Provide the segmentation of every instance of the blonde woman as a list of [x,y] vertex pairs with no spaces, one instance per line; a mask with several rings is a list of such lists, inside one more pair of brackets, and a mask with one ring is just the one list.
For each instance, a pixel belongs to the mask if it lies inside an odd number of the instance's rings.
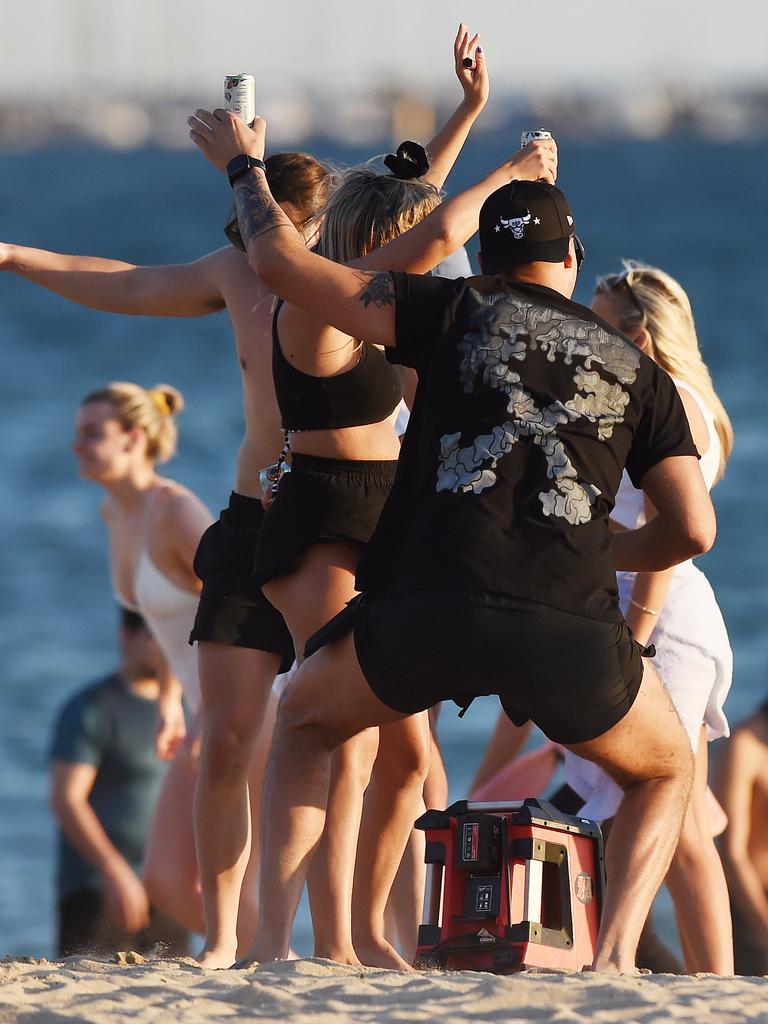
[[168,384],[146,389],[134,383],[115,382],[88,394],[81,403],[76,416],[74,448],[81,476],[100,485],[107,493],[101,509],[108,530],[112,583],[120,604],[142,614],[163,652],[170,671],[161,681],[160,720],[157,743],[158,755],[173,760],[160,796],[146,855],[145,880],[151,902],[194,932],[203,928],[192,823],[192,804],[197,765],[182,742],[186,734],[182,695],[193,719],[201,705],[196,653],[187,641],[197,608],[200,585],[191,565],[201,537],[212,518],[200,500],[183,486],[160,475],[157,467],[175,454],[177,440],[176,415],[183,407],[182,395]]
[[[638,642],[656,646],[655,665],[671,696],[695,754],[695,778],[691,802],[666,882],[674,902],[687,972],[733,973],[733,951],[728,893],[722,867],[714,845],[707,796],[707,742],[730,733],[722,707],[731,683],[732,654],[724,622],[712,590],[704,574],[690,560],[663,572],[618,574],[619,593],[626,620]],[[721,478],[733,446],[733,429],[700,352],[690,301],[682,286],[664,270],[627,260],[621,273],[599,279],[591,306],[596,313],[621,330],[672,377],[678,388],[700,456],[700,467],[709,490]],[[596,767],[566,752],[566,780],[586,802],[580,814],[602,820],[613,816],[621,799],[621,790]],[[625,472],[612,516],[616,529],[635,529],[655,513],[642,492],[634,488]]]

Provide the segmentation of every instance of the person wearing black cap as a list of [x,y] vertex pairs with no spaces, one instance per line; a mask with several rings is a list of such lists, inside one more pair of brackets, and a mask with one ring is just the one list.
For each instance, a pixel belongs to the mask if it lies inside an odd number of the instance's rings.
[[[532,719],[552,738],[605,767],[626,791],[607,856],[608,882],[594,968],[632,972],[639,933],[674,849],[692,780],[691,748],[644,650],[633,642],[618,608],[614,567],[654,571],[706,550],[714,543],[715,520],[682,407],[672,380],[623,336],[589,310],[570,301],[582,252],[566,197],[550,184],[513,182],[489,196],[480,214],[481,277],[451,281],[399,273],[364,273],[309,253],[272,199],[258,162],[235,182],[235,199],[251,265],[276,294],[321,316],[342,331],[387,347],[390,360],[416,368],[420,380],[391,495],[357,572],[361,595],[307,644],[306,660],[283,698],[262,811],[271,825],[264,852],[261,925],[251,959],[284,957],[306,865],[322,831],[331,751],[365,727],[391,722],[449,698],[466,708],[476,695],[496,693],[515,722]],[[240,154],[260,159],[266,125],[258,118],[252,132],[218,111],[202,136],[192,138],[219,168]],[[643,528],[612,536],[607,520],[624,465],[659,511]]]

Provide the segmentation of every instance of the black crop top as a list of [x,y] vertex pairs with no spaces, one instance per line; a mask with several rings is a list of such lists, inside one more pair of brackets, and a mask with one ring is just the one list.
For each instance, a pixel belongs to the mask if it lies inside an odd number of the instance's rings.
[[403,395],[403,369],[390,364],[381,350],[367,342],[361,342],[360,357],[356,365],[348,371],[329,377],[318,377],[299,371],[286,359],[281,350],[277,330],[277,318],[281,304],[277,305],[273,319],[273,376],[275,391],[284,430],[288,432],[342,428],[377,423],[386,419],[398,405]]

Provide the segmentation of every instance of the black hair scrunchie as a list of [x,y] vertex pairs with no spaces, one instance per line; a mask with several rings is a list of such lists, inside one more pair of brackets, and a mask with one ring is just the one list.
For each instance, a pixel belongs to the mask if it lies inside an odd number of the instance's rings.
[[423,176],[429,169],[429,161],[425,149],[419,144],[412,141],[405,141],[398,146],[396,155],[392,154],[385,157],[384,164],[396,178],[406,180]]

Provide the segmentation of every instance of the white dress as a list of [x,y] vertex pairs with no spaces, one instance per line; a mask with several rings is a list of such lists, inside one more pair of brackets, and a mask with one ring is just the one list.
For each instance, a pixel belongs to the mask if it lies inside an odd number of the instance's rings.
[[[732,652],[724,621],[711,587],[705,575],[689,559],[675,568],[667,598],[650,640],[656,647],[655,667],[668,690],[695,752],[702,723],[706,724],[709,741],[730,734],[723,707],[732,679]],[[565,758],[566,783],[586,801],[579,815],[597,820],[614,816],[622,798],[622,789],[597,766],[567,751]],[[697,403],[708,428],[709,446],[699,462],[708,490],[713,486],[719,469],[721,446],[712,415],[701,397],[682,381],[675,380],[678,389],[685,390]],[[612,518],[625,527],[632,529],[642,525],[645,517],[643,492],[634,488],[625,471],[617,496]],[[626,613],[637,574],[630,572],[618,572],[617,580],[622,611]]]

